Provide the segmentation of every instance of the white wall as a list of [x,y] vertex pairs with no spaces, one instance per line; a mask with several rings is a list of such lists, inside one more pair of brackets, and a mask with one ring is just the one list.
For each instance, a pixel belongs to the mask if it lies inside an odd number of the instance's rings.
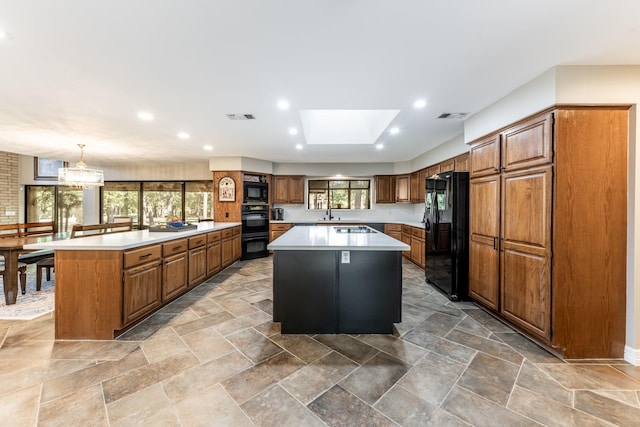
[[431,165],[454,157],[469,151],[469,148],[465,141],[464,134],[460,134],[427,152],[415,158],[410,161],[410,171],[414,171],[419,170]]
[[509,124],[550,106],[555,103],[555,79],[556,69],[553,68],[540,75],[484,109],[468,118],[464,124],[464,139],[467,143],[486,135]]
[[[558,66],[542,74],[498,101],[470,117],[465,123],[465,141],[469,142],[536,112],[556,104],[628,104],[637,105],[640,101],[640,66]],[[636,273],[640,264],[640,232],[635,225],[640,223],[640,174],[638,168],[640,164],[640,154],[636,148],[636,144],[640,137],[640,132],[637,126],[639,110],[635,106],[630,112],[628,196],[628,216],[627,285],[626,336],[625,359],[636,365],[640,365],[640,278]]]

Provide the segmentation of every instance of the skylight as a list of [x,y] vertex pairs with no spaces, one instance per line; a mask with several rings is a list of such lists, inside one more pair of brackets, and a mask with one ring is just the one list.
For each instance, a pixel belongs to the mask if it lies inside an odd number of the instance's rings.
[[373,144],[401,110],[300,110],[300,116],[307,144]]

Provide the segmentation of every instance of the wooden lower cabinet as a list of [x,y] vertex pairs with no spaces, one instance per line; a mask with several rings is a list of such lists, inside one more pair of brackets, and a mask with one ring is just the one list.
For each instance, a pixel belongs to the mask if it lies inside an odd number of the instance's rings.
[[124,257],[124,262],[126,267],[123,273],[123,302],[122,309],[123,327],[140,318],[161,305],[161,280],[162,276],[161,255],[161,248],[159,244],[154,246],[138,249],[133,251],[125,252]]
[[[221,267],[222,232],[228,232],[228,251],[231,260],[233,255],[231,243],[233,232],[231,228],[185,238],[179,238],[162,243],[125,250],[72,250],[56,251],[55,339],[76,339],[111,340],[160,308],[189,290],[189,278],[195,284],[217,273]],[[240,237],[241,228],[237,227],[236,235]]]
[[215,231],[207,234],[207,278],[212,276],[221,270],[221,231]]
[[501,181],[499,175],[494,175],[470,180],[470,198],[469,227],[470,231],[469,248],[469,290],[470,296],[496,312],[499,308],[499,285],[500,281],[499,266],[500,202],[500,189]]
[[270,226],[270,236],[269,240],[270,242],[276,239],[291,229],[292,225],[291,223],[271,223]]
[[241,227],[237,226],[232,229],[232,262],[234,262],[241,259],[242,253]]
[[187,290],[188,286],[188,269],[189,267],[187,254],[188,244],[187,238],[163,244],[162,291],[162,301],[165,302],[174,298]]
[[206,242],[207,238],[205,234],[189,238],[189,250],[188,254],[189,262],[188,286],[192,287],[200,283],[205,280],[207,272],[207,265]]
[[[547,341],[551,338],[550,324],[551,316],[550,295],[551,219],[552,184],[552,165],[544,167],[506,173],[502,177],[502,238],[500,252],[500,274],[502,287],[500,311],[502,315],[526,330]],[[527,221],[521,220],[526,216]]]
[[221,262],[222,268],[229,266],[232,262],[233,258],[232,229],[226,229],[222,231],[221,246]]
[[411,245],[410,258],[412,262],[422,268],[426,267],[425,266],[425,246],[424,248],[425,241],[423,237],[422,238],[415,236],[411,236]]

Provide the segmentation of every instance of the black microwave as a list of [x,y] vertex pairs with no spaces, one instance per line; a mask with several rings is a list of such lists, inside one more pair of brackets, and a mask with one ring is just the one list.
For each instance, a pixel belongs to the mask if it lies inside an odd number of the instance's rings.
[[259,182],[248,182],[244,181],[244,193],[243,204],[268,204],[268,187],[267,183]]

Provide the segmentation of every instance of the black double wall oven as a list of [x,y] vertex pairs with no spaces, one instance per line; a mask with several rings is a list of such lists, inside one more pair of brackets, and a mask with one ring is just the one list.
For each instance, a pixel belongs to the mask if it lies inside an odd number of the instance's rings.
[[243,204],[241,213],[242,229],[242,260],[248,260],[268,256],[267,246],[269,242],[269,209],[268,205],[256,204]]

